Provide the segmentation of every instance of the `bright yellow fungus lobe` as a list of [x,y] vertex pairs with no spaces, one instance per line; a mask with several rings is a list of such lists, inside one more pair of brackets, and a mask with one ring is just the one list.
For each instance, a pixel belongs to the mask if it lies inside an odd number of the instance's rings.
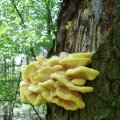
[[30,103],[34,105],[39,105],[47,102],[46,101],[42,96],[41,93],[37,93],[38,91],[37,92],[33,92],[32,90],[32,93],[30,89],[29,91],[30,83],[26,81],[22,81],[20,84],[20,93],[21,101],[25,103]]
[[55,56],[53,57],[52,58],[48,60],[48,65],[53,66],[60,64],[59,63],[59,58]]
[[87,67],[81,66],[82,67],[78,67],[73,69],[69,69],[66,71],[66,75],[71,76],[77,77],[76,76],[83,79],[90,80],[94,80],[99,74],[99,72],[98,71]]
[[67,87],[58,87],[56,90],[56,95],[62,99],[64,100],[68,100],[76,103],[77,107],[82,109],[83,108],[85,107],[85,103],[83,101],[79,93],[74,91],[70,91]]
[[74,53],[70,54],[70,57],[73,58],[91,58],[92,57],[92,53],[88,52],[84,53]]
[[22,79],[25,80],[29,81],[30,80],[29,75],[32,73],[36,73],[38,69],[39,70],[40,69],[40,65],[35,62],[32,62],[28,65],[22,66],[21,69],[22,75]]
[[55,82],[51,79],[48,80],[43,82],[39,82],[38,85],[40,87],[42,87],[50,89],[54,89],[54,87],[53,87],[55,84]]
[[75,85],[81,86],[85,84],[86,80],[84,79],[75,78],[71,80],[71,84],[72,83]]
[[41,65],[48,59],[42,56],[36,56],[36,61]]
[[69,20],[66,24],[65,28],[68,30],[69,30],[72,24],[71,20],[70,22]]
[[52,78],[60,82],[65,86],[69,88],[71,90],[73,90],[78,91],[82,93],[91,92],[93,91],[93,88],[91,87],[82,86],[80,87],[81,86],[76,86],[69,81],[64,75],[56,74],[58,73],[54,73],[51,75],[51,79]]
[[64,67],[61,65],[56,65],[52,68],[56,71],[64,70]]
[[66,110],[73,110],[82,109],[85,107],[85,103],[82,99],[82,94],[84,93],[91,92],[93,91],[93,87],[87,86],[87,80],[93,81],[99,74],[100,73],[98,71],[91,68],[88,68],[87,65],[91,64],[92,60],[91,61],[92,53],[88,52],[84,53],[74,53],[70,54],[65,52],[61,52],[59,56],[53,56],[49,59],[46,58],[42,56],[43,57],[36,57],[37,62],[34,61],[27,65],[21,67],[22,77],[23,80],[20,83],[20,94],[21,102],[33,104],[31,105],[38,105],[43,104],[48,102],[53,103],[64,108]]
[[46,66],[40,69],[35,73],[31,73],[29,76],[32,83],[37,83],[43,81],[47,81],[50,77],[51,74],[55,72],[54,71],[50,66]]
[[90,64],[91,62],[91,58],[64,58],[66,59],[61,59],[59,62],[59,64],[66,66],[68,68],[72,68],[80,66],[85,66]]
[[34,84],[30,84],[28,88],[29,91],[37,93],[41,93],[42,89],[42,87],[40,87]]

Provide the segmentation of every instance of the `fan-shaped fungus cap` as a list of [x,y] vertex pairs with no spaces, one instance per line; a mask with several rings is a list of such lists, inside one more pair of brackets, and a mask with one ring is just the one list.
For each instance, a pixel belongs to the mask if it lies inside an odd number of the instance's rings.
[[31,103],[33,105],[37,105],[35,103],[36,99],[39,94],[38,93],[34,93],[30,92],[30,93],[26,95],[27,94],[25,94],[30,104]]
[[44,88],[43,92],[42,90],[42,95],[44,98],[45,99],[49,102],[55,103],[56,96],[50,96],[50,89],[46,88]]
[[57,65],[53,66],[54,71],[64,70],[64,67],[61,65]]
[[48,59],[43,56],[36,56],[36,61],[41,65]]
[[20,91],[20,96],[21,102],[25,103],[29,103],[29,102],[24,94]]
[[87,80],[94,80],[99,74],[99,72],[98,71],[87,67],[81,66],[73,69],[68,69],[66,72],[67,77],[68,76],[77,77]]
[[27,98],[30,104],[31,103],[33,105],[39,105],[47,102],[42,96],[41,94],[34,93],[30,92],[32,93],[28,94]]
[[60,98],[56,98],[56,102],[55,103],[59,106],[63,107],[65,110],[77,110],[78,108],[76,104],[75,103],[75,102],[61,99]]
[[42,96],[49,102],[57,104],[58,106],[62,106],[63,107],[67,110],[77,110],[78,108],[76,104],[74,103],[76,102],[65,100],[64,100],[56,96],[51,96],[50,94],[50,90],[49,89],[45,89],[42,93]]
[[54,71],[50,66],[46,66],[42,68],[35,73],[29,75],[30,79],[32,83],[37,83],[43,81],[45,81],[49,79],[51,74],[55,72]]
[[54,79],[55,79],[63,84],[65,84],[63,85],[67,87],[71,90],[73,90],[78,91],[82,93],[91,92],[93,91],[93,87],[82,86],[80,87],[81,86],[76,86],[69,81],[71,80],[69,80],[63,75],[57,73],[53,73],[50,77]]
[[28,91],[28,87],[30,84],[30,82],[26,81],[21,81],[20,84],[20,91],[26,93],[27,94],[31,91]]
[[28,89],[30,92],[41,93],[42,89],[43,91],[42,87],[40,87],[34,84],[30,84],[28,87]]
[[59,64],[64,65],[67,67],[71,68],[79,66],[85,66],[90,64],[91,62],[91,58],[63,58],[65,59],[61,59],[59,62]]
[[29,87],[29,82],[25,81],[21,81],[20,84],[20,94],[21,102],[28,103],[30,102],[26,99],[28,98],[22,93],[26,92],[28,93],[27,90],[28,85]]
[[58,56],[55,56],[51,57],[48,61],[48,65],[52,66],[52,67],[56,65],[59,65],[59,57]]
[[58,87],[56,90],[56,92],[57,96],[64,100],[66,100],[75,102],[75,103],[79,109],[80,107],[81,109],[85,107],[85,104],[82,99],[79,93],[75,91],[72,91],[65,87]]
[[92,57],[92,53],[88,52],[84,53],[74,53],[70,54],[70,57],[73,58],[91,58]]
[[[29,91],[29,89],[30,83],[26,81],[22,81],[20,84],[20,92],[21,96],[19,97],[21,97],[21,101],[25,102],[26,103],[30,103],[34,105],[38,105],[44,103],[46,103],[46,101],[42,96],[41,94],[37,93],[39,91],[35,92],[34,92]],[[32,88],[33,91],[36,90]],[[31,91],[31,88],[30,89]]]
[[85,84],[86,80],[84,79],[79,78],[75,78],[71,80],[71,84],[72,83],[75,85],[81,86]]
[[46,66],[42,68],[38,71],[36,72],[40,73],[41,72],[42,73],[51,74],[55,71],[51,68],[53,67],[47,66]]
[[27,81],[21,81],[20,84],[20,95],[21,101],[25,103],[29,103],[28,99],[26,95],[28,95],[32,92],[28,91],[28,86],[31,84]]
[[72,24],[72,22],[71,21],[67,21],[65,27],[68,31],[69,30]]
[[40,65],[39,64],[35,62],[32,62],[28,65],[22,66],[21,69],[22,75],[22,79],[25,80],[29,81],[30,80],[29,76],[31,73],[35,73],[36,71],[40,69]]
[[39,82],[38,85],[40,87],[42,87],[50,89],[54,89],[53,85],[54,87],[55,85],[55,81],[51,79],[48,80],[44,82]]
[[45,100],[41,94],[37,94],[39,95],[36,97],[35,103],[34,101],[33,105],[40,105],[44,103],[47,103],[46,98]]

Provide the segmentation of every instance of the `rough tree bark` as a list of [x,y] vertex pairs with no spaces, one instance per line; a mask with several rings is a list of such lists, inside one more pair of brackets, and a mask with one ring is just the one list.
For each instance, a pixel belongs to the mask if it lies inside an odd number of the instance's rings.
[[[94,53],[92,60],[92,67],[100,71],[100,76],[94,81],[89,83],[89,85],[94,87],[94,92],[88,94],[82,95],[84,100],[86,104],[85,109],[81,110],[73,111],[67,111],[55,105],[49,105],[48,114],[48,120],[120,120],[120,60],[119,62],[120,56],[120,7],[119,0],[64,0],[61,6],[61,10],[59,14],[58,21],[58,26],[56,42],[55,44],[53,53],[57,54],[63,51],[71,53],[76,52],[83,52],[90,51]],[[64,27],[68,21],[72,23],[70,28],[68,30]]]

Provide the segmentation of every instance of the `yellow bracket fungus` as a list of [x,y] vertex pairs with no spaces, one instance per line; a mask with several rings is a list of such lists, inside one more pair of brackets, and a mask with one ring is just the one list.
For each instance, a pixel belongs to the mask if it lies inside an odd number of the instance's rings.
[[73,22],[70,21],[66,22],[65,28],[68,30],[69,30],[72,24],[72,23]]
[[54,86],[55,86],[55,82],[51,79],[48,80],[44,82],[39,82],[38,85],[40,87],[49,88],[50,89],[54,89],[53,85]]
[[21,67],[22,75],[22,79],[25,80],[29,81],[30,80],[29,75],[32,73],[36,73],[38,69],[39,70],[41,68],[40,65],[35,62],[33,62],[28,65],[23,66]]
[[30,103],[34,105],[39,105],[45,103],[46,103],[46,101],[43,97],[41,93],[38,93],[38,89],[37,91],[36,88],[32,88],[32,90],[30,85],[32,85],[30,83],[26,81],[22,81],[20,84],[20,97],[22,102],[26,103]]
[[93,88],[91,87],[82,86],[80,87],[81,86],[76,86],[69,81],[65,76],[66,75],[56,74],[58,73],[53,73],[51,76],[51,78],[56,80],[60,82],[65,86],[69,88],[71,90],[73,90],[78,91],[82,93],[91,92],[93,91]]
[[61,59],[59,62],[59,64],[60,64],[67,67],[68,68],[72,68],[80,66],[85,66],[90,64],[91,62],[91,58],[63,58],[65,59]]
[[48,61],[48,65],[52,66],[59,65],[59,57],[55,56],[52,56]]
[[72,83],[75,85],[81,86],[85,84],[86,80],[84,79],[79,78],[75,78],[71,80],[71,84]]
[[84,53],[76,53],[78,54],[74,53],[70,54],[70,57],[73,58],[91,58],[92,57],[92,53],[88,52]]
[[69,69],[66,71],[66,75],[71,76],[77,77],[88,80],[94,80],[99,74],[99,72],[98,71],[87,67],[81,66],[73,69]]
[[29,76],[32,83],[37,83],[43,81],[45,81],[49,79],[51,74],[55,72],[54,71],[50,66],[46,66],[40,69],[35,73],[31,73]]
[[[54,56],[49,59],[46,58],[42,56],[43,57],[38,57],[37,55],[36,59],[37,61],[32,62],[29,64],[21,67],[22,77],[23,80],[20,83],[20,95],[21,101],[25,103],[29,103],[34,105],[38,105],[49,102],[57,105],[62,107],[67,110],[73,110],[82,109],[85,107],[85,103],[82,99],[82,94],[87,92],[91,92],[93,91],[93,87],[87,86],[87,80],[93,81],[99,74],[99,72],[98,71],[91,68],[88,68],[87,65],[91,64],[92,60],[91,61],[92,53],[88,52],[84,53],[73,53],[71,54],[63,52],[58,56]],[[70,25],[69,27],[65,29],[69,29]]]
[[61,71],[59,70],[63,71],[64,69],[65,68],[61,65],[57,65],[53,66],[53,69],[56,71]]
[[85,104],[82,99],[79,93],[75,91],[70,91],[69,88],[65,87],[58,87],[56,90],[56,95],[62,99],[65,100],[67,100],[75,102],[78,108],[82,108],[81,109],[85,107]]
[[28,89],[30,92],[41,93],[42,89],[42,87],[40,87],[34,84],[30,84],[28,88]]
[[48,59],[42,56],[36,56],[36,61],[41,65]]

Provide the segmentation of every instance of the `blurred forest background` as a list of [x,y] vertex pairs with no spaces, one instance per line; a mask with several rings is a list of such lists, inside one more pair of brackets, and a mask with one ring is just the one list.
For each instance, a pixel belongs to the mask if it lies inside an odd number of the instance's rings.
[[45,119],[46,111],[46,106],[42,105],[38,107],[34,107],[34,106],[28,104],[24,104],[20,102],[19,93],[19,82],[21,81],[21,77],[20,68],[22,65],[27,64],[31,61],[35,60],[35,56],[40,55],[48,56],[47,55],[51,48],[53,43],[54,38],[55,40],[56,25],[56,21],[58,12],[60,8],[60,5],[61,1],[59,0],[1,0],[0,3],[0,120],[43,120]]

